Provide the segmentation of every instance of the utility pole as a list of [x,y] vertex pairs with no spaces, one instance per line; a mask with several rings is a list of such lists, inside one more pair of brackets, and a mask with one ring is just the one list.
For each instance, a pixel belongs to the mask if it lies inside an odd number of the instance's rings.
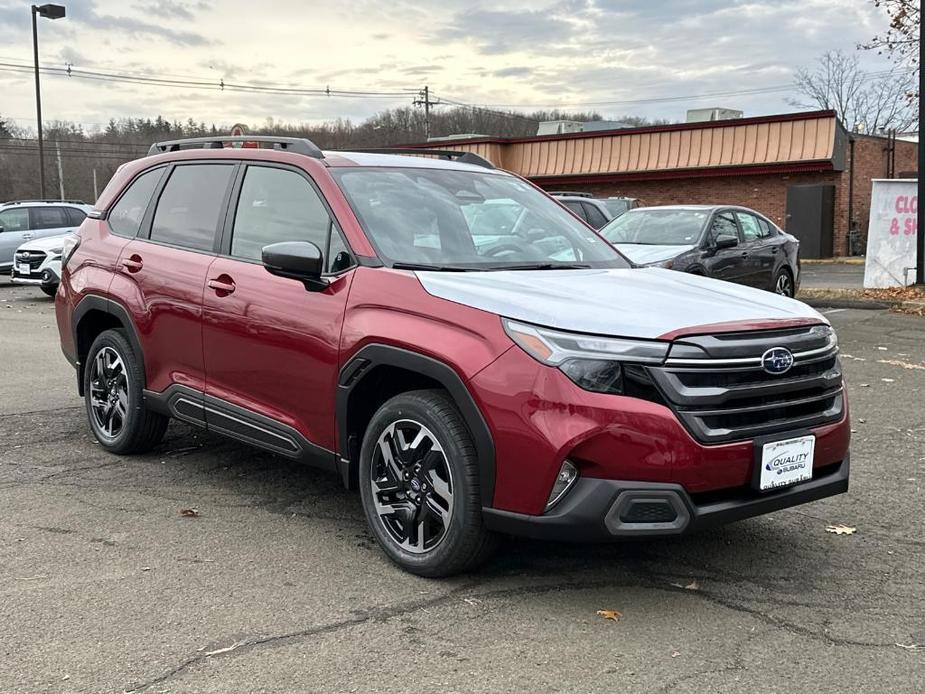
[[56,149],[57,167],[59,187],[60,200],[64,201],[65,197],[63,178],[62,162],[59,142],[56,139],[55,143]]
[[919,33],[919,91],[918,95],[919,107],[917,186],[918,190],[917,201],[916,274],[916,284],[925,286],[925,207],[922,202],[925,198],[925,138],[925,114],[922,101],[925,90],[925,71],[923,71],[923,46],[925,46],[925,36],[920,20]]
[[431,101],[429,94],[429,86],[426,85],[420,93],[421,98],[413,100],[413,105],[424,107],[425,115],[425,139],[429,139],[430,135],[430,107],[439,103],[438,101]]
[[94,200],[94,204],[99,196],[98,192],[97,175],[97,171],[95,167],[92,169],[93,175],[93,182]]

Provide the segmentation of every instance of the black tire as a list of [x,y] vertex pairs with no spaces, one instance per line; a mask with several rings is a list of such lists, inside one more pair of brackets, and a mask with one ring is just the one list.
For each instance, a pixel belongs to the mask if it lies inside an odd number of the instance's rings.
[[775,276],[773,285],[771,291],[777,294],[793,298],[795,293],[794,289],[793,274],[785,267],[780,268]]
[[53,285],[42,285],[40,288],[43,293],[50,297],[54,297],[56,293],[58,288],[57,284]]
[[[359,480],[362,503],[370,528],[386,555],[399,566],[409,572],[426,577],[443,577],[473,569],[486,560],[497,545],[497,537],[485,528],[482,520],[478,460],[471,436],[456,406],[443,390],[418,390],[397,395],[382,405],[372,418],[364,435],[360,457]],[[439,523],[443,534],[433,547],[427,549],[424,542],[414,551],[408,551],[393,535],[387,520],[376,509],[378,496],[372,488],[377,484],[373,477],[374,456],[379,450],[380,437],[386,437],[390,428],[394,433],[396,425],[413,427],[418,424],[434,436],[442,450],[437,453],[438,463],[448,474],[452,497],[448,521]],[[417,513],[426,516],[431,494],[427,494],[424,504],[418,504]],[[381,452],[376,457],[376,471],[385,470]],[[403,453],[406,460],[413,460],[416,452],[410,448]],[[399,495],[413,494],[410,485],[414,478]],[[430,492],[436,496],[439,490],[432,484]],[[406,496],[398,503],[409,503]],[[410,463],[404,470],[409,470],[414,466]],[[411,525],[420,522],[412,519]]]
[[[130,344],[121,330],[111,329],[103,332],[94,340],[88,353],[83,376],[84,396],[89,425],[96,439],[104,449],[112,453],[122,455],[147,451],[162,439],[170,419],[145,407],[143,396],[143,369]],[[100,421],[100,408],[93,406],[101,401],[100,394],[106,392],[101,386],[97,374],[97,359],[111,357],[114,353],[120,359],[124,368],[112,372],[112,389],[119,397],[124,391],[124,402],[120,403],[124,414],[116,432],[114,415],[110,415],[112,435],[108,435]]]

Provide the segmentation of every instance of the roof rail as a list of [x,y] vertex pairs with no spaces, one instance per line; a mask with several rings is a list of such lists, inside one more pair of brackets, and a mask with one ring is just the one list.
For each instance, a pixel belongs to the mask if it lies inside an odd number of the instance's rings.
[[350,152],[405,155],[414,155],[421,156],[430,155],[449,160],[455,160],[459,162],[483,167],[490,169],[496,168],[491,162],[480,156],[470,152],[451,150],[442,150],[419,148],[387,148],[352,148],[348,150],[337,150],[345,153]]
[[594,198],[593,194],[587,192],[565,191],[552,191],[547,194],[555,197],[568,196],[573,197],[590,198]]
[[190,138],[158,142],[152,144],[148,152],[148,156],[167,152],[171,152],[198,147],[209,149],[219,149],[224,148],[226,143],[239,143],[252,142],[272,144],[274,149],[282,150],[320,159],[324,159],[324,153],[311,140],[304,138],[282,137],[258,135],[250,135],[246,136],[218,136]]
[[75,204],[85,205],[89,204],[82,200],[70,199],[19,199],[5,202],[0,202],[0,205],[7,205],[29,203],[56,203]]

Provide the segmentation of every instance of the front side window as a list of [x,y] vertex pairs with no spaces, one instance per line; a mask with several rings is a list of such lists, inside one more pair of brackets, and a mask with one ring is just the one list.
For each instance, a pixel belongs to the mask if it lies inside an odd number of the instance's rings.
[[619,216],[626,212],[629,208],[629,201],[625,199],[610,199],[604,201],[605,205],[608,209],[614,218]]
[[232,234],[231,255],[237,258],[260,261],[264,246],[284,241],[308,241],[317,245],[321,251],[325,252],[331,227],[331,220],[324,205],[315,190],[305,178],[296,172],[270,167],[250,166],[246,172],[239,197]]
[[151,240],[196,250],[213,250],[224,199],[235,165],[223,164],[178,165],[173,171],[158,201],[151,228]]
[[711,238],[714,243],[719,238],[728,237],[735,238],[738,242],[738,231],[736,222],[731,212],[725,212],[717,214],[714,218],[711,230]]
[[108,220],[110,227],[115,234],[127,237],[133,237],[137,235],[150,200],[163,172],[163,169],[156,169],[147,172],[136,178],[108,214]]
[[68,221],[64,209],[59,207],[36,207],[31,209],[32,217],[32,225],[34,229],[50,229],[68,226]]
[[590,203],[582,203],[585,212],[585,216],[589,223],[593,228],[598,229],[602,227],[606,224],[607,220],[603,213],[594,205]]
[[23,208],[14,208],[0,211],[0,232],[14,232],[25,231],[29,229],[29,217],[27,209]]
[[647,208],[627,212],[609,223],[601,230],[601,234],[610,242],[616,244],[664,245],[693,245],[699,242],[709,213],[702,210],[667,208]]
[[736,212],[736,216],[742,231],[742,234],[745,242],[754,241],[762,237],[768,234],[763,232],[759,224],[759,220],[754,216],[746,213]]
[[363,227],[382,259],[395,265],[420,266],[425,269],[476,270],[572,267],[628,267],[628,263],[614,249],[555,202],[525,182],[505,174],[418,167],[345,167],[331,170]]

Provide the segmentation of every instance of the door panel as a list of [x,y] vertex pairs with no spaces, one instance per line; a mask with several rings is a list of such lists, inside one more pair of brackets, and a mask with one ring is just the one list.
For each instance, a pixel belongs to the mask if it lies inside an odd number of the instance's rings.
[[203,345],[207,378],[206,394],[291,426],[312,443],[331,451],[335,450],[334,402],[338,367],[338,348],[346,300],[353,274],[349,272],[333,279],[329,287],[321,292],[308,292],[300,281],[270,275],[261,264],[228,258],[216,258],[209,269],[203,301]]
[[207,270],[214,256],[135,239],[126,244],[119,259],[119,266],[111,289],[121,297],[131,297],[130,304],[145,359],[146,383],[149,390],[160,392],[175,382],[202,392],[205,387],[201,324],[202,310],[201,305]]
[[30,223],[27,208],[19,207],[13,207],[0,211],[0,227],[4,227],[0,234],[0,269],[7,270],[11,267],[16,249],[27,240],[23,235],[29,232]]
[[731,212],[725,211],[714,215],[708,238],[709,244],[719,236],[730,236],[737,239],[738,245],[732,247],[714,250],[713,255],[703,260],[708,276],[718,279],[740,283],[747,283],[748,267],[748,250],[742,247],[742,241],[735,218]]

